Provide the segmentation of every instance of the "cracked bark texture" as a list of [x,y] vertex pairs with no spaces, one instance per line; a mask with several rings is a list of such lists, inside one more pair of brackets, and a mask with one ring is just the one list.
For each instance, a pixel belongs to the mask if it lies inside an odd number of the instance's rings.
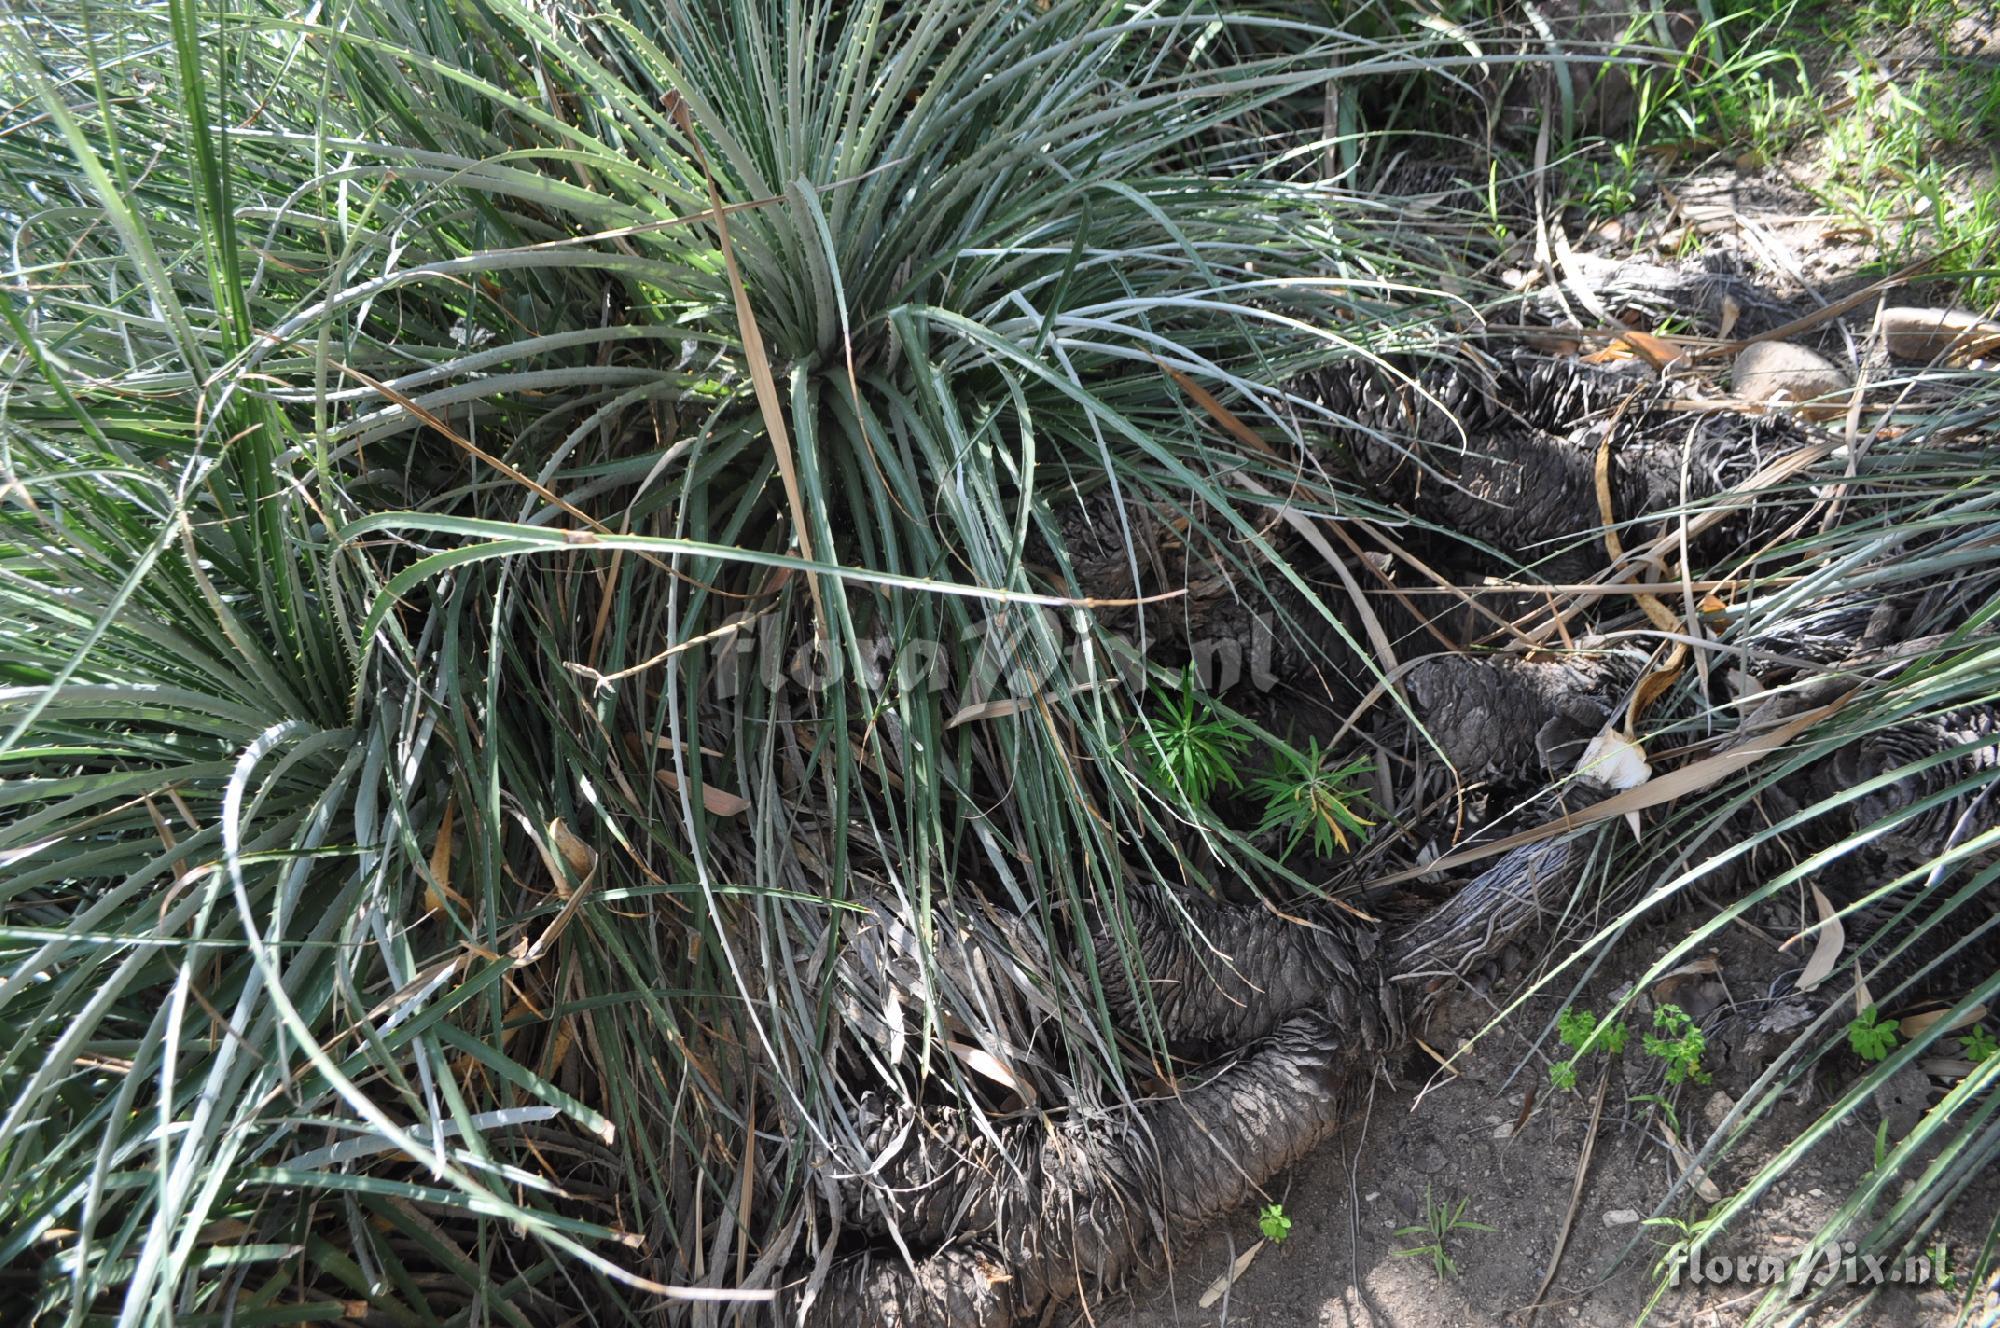
[[[1574,895],[1590,860],[1596,832],[1585,829],[1513,849],[1408,928],[1382,941],[1357,928],[1310,928],[1260,909],[1204,904],[1195,914],[1212,944],[1236,961],[1232,977],[1221,982],[1161,903],[1134,915],[1139,945],[1161,975],[1195,969],[1207,977],[1184,992],[1158,992],[1169,1036],[1266,1035],[1238,1060],[1177,1097],[1091,1118],[1039,1119],[1005,1128],[1000,1141],[957,1150],[924,1142],[964,1133],[910,1131],[910,1144],[884,1162],[882,1182],[911,1197],[904,1237],[925,1250],[913,1268],[880,1251],[852,1257],[836,1267],[807,1319],[812,1324],[882,1323],[900,1328],[999,1328],[1059,1303],[1115,1287],[1161,1262],[1169,1245],[1257,1193],[1256,1186],[1315,1146],[1339,1121],[1343,1092],[1461,987],[1467,974],[1514,943],[1573,917]],[[2000,726],[1991,707],[1977,707],[1872,733],[1780,782],[1765,796],[1803,806],[1955,745],[1973,748],[1908,783],[1890,784],[1825,816],[1814,836],[1847,836],[1885,814],[1975,774],[2000,769]],[[1950,799],[1888,837],[1888,852],[1912,862],[2000,824],[2000,803],[1981,792]],[[1715,848],[1759,827],[1740,817]]]
[[1585,746],[1610,717],[1613,693],[1638,674],[1637,662],[1625,657],[1572,655],[1539,662],[1505,655],[1447,655],[1415,663],[1405,680],[1408,699],[1462,779],[1490,778],[1509,786],[1560,776],[1573,769]]
[[[984,1142],[964,1150],[930,1146],[954,1131],[915,1129],[883,1166],[882,1181],[914,1197],[901,1233],[912,1246],[936,1248],[909,1267],[892,1250],[856,1254],[836,1266],[805,1317],[808,1325],[884,1324],[896,1328],[1001,1328],[1056,1303],[1111,1289],[1163,1262],[1172,1244],[1250,1198],[1264,1180],[1305,1155],[1339,1123],[1346,1086],[1363,1082],[1380,1054],[1402,1040],[1403,1011],[1424,1008],[1436,998],[1433,971],[1497,949],[1560,905],[1574,881],[1575,859],[1567,838],[1510,854],[1441,907],[1394,949],[1368,1012],[1311,983],[1287,981],[1259,998],[1273,1031],[1213,1077],[1177,1095],[1093,1120],[1034,1121],[1005,1128],[1000,1148]],[[1334,990],[1358,990],[1352,959],[1322,933],[1265,913],[1217,907],[1206,919],[1216,932],[1237,937],[1244,956],[1289,956],[1321,974]],[[1189,1001],[1180,1007],[1194,1029],[1212,1031],[1218,1009]],[[1187,952],[1159,938],[1141,938],[1171,966]]]
[[[1609,434],[1612,507],[1626,547],[1679,526],[1678,514],[1724,494],[1771,460],[1806,445],[1806,437],[1789,419],[1673,412],[1664,405],[1669,389],[1631,365],[1622,369],[1514,352],[1500,359],[1470,349],[1429,359],[1408,356],[1387,365],[1358,360],[1324,371],[1295,389],[1334,416],[1315,459],[1330,473],[1348,473],[1389,508],[1422,513],[1426,524],[1397,534],[1448,580],[1465,584],[1524,565],[1553,581],[1584,581],[1608,566],[1596,480],[1599,447]],[[1345,583],[1290,525],[1273,518],[1265,535],[1335,615],[1331,623],[1282,577],[1251,581],[1226,547],[1199,535],[1205,517],[1098,490],[1061,509],[1056,522],[1077,589],[1099,599],[1183,592],[1169,603],[1098,610],[1104,630],[1213,665],[1211,691],[1225,693],[1260,666],[1276,679],[1317,675],[1337,703],[1350,703],[1368,678],[1347,643],[1367,643],[1363,617]],[[1497,622],[1450,596],[1369,594],[1369,609],[1401,658],[1487,638]],[[1689,554],[1696,563],[1717,560],[1792,515],[1799,497],[1770,490],[1691,537]],[[1470,756],[1471,769],[1530,769],[1551,750],[1577,744],[1577,733],[1551,730],[1537,747],[1530,732],[1513,755],[1491,742]],[[1502,620],[1519,616],[1533,601],[1481,592],[1478,602]],[[1387,589],[1379,573],[1342,551],[1347,575],[1370,592]],[[1585,720],[1580,707],[1562,705],[1570,729]]]
[[[1622,318],[1636,318],[1639,326],[1656,325],[1669,317],[1686,318],[1693,312],[1709,325],[1720,324],[1733,304],[1737,336],[1754,335],[1780,326],[1807,311],[1797,299],[1777,296],[1738,257],[1718,252],[1670,265],[1590,253],[1571,254],[1566,261],[1572,281],[1596,293],[1605,305]],[[1526,319],[1560,326],[1570,323],[1576,315],[1566,296],[1545,285],[1529,292],[1520,304]]]
[[[1061,508],[1057,517],[1058,532],[1076,583],[1097,599],[1127,598],[1173,591],[1185,592],[1177,601],[1145,606],[1106,606],[1095,611],[1102,625],[1109,631],[1135,632],[1142,616],[1148,635],[1171,641],[1184,641],[1213,634],[1207,617],[1238,597],[1232,591],[1243,575],[1219,547],[1198,532],[1218,524],[1200,503],[1188,515],[1128,492],[1121,495],[1102,487]],[[1282,531],[1273,531],[1272,540],[1283,551],[1291,546]],[[1036,561],[1054,561],[1045,544],[1035,551]]]
[[[1351,705],[1373,678],[1348,643],[1368,649],[1369,630],[1350,590],[1315,550],[1286,525],[1270,533],[1273,546],[1314,590],[1331,620],[1286,578],[1271,575],[1259,586],[1212,549],[1188,547],[1159,510],[1131,501],[1121,506],[1101,490],[1064,510],[1060,518],[1078,590],[1092,598],[1109,599],[1181,592],[1173,601],[1140,607],[1118,606],[1094,611],[1099,628],[1136,644],[1143,638],[1154,659],[1194,662],[1206,689],[1217,695],[1242,693],[1255,705],[1244,684],[1307,679],[1331,697]],[[1481,637],[1543,602],[1527,594],[1495,595],[1486,590],[1478,598],[1491,617],[1453,596],[1400,597],[1381,593],[1368,595],[1369,610],[1400,658],[1431,652]],[[1368,592],[1389,589],[1380,573],[1342,553],[1347,574]],[[1129,531],[1141,576],[1135,583],[1124,540]]]
[[[1212,1062],[1278,1034],[1287,1020],[1306,1018],[1321,1033],[1315,1047],[1382,1053],[1400,1041],[1399,1004],[1381,966],[1377,933],[1339,914],[1313,922],[1283,918],[1261,908],[1156,896],[1135,905],[1130,922],[1131,954],[1144,971],[1152,1001],[1152,1024],[1174,1054]],[[892,1221],[905,1243],[927,1246],[988,1231],[997,1223],[995,1187],[971,1183],[1016,1172],[1025,1165],[1014,1149],[999,1149],[964,1108],[932,1108],[914,1120],[886,1098],[870,1097],[862,1103],[861,1151],[874,1165],[839,1180],[840,1218],[850,1228],[885,1237]],[[1095,936],[1105,998],[1124,1029],[1136,1033],[1146,1017],[1126,964],[1109,959],[1120,952],[1108,931]],[[1288,1045],[1294,1061],[1308,1050],[1303,1028],[1292,1031]],[[1260,1072],[1233,1070],[1239,1088],[1259,1082]]]
[[1135,1274],[1159,1267],[1171,1245],[1252,1196],[1262,1180],[1308,1153],[1340,1120],[1343,1087],[1371,1061],[1346,1050],[1346,1033],[1321,1013],[1297,1016],[1214,1077],[1177,1095],[1092,1120],[1036,1121],[1007,1128],[999,1154],[967,1160],[931,1181],[932,1188],[957,1196],[956,1243],[919,1257],[912,1268],[893,1252],[866,1252],[837,1264],[804,1320],[817,1328],[879,1323],[887,1328],[1001,1328],[1047,1307],[1118,1287]]
[[[1133,946],[1159,1028],[1172,1050],[1231,1049],[1263,1036],[1294,1011],[1316,1007],[1341,1032],[1348,1045],[1377,1050],[1386,1048],[1401,1033],[1378,956],[1379,940],[1374,931],[1334,916],[1315,921],[1285,919],[1264,908],[1190,898],[1140,902],[1133,907]],[[1130,1029],[1138,1028],[1143,1014],[1136,978],[1124,963],[1103,963],[1101,976],[1108,1004]],[[1099,955],[1116,955],[1115,937],[1100,929],[1095,945]]]

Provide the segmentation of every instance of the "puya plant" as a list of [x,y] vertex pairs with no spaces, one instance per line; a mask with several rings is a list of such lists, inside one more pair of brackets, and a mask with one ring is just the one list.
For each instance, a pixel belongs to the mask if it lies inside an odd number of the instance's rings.
[[[1213,440],[1163,363],[1277,420],[1275,382],[1347,351],[1330,329],[1410,322],[1411,265],[1282,174],[1246,171],[1236,118],[1351,65],[1341,33],[1294,25],[1292,49],[1230,58],[1211,5],[750,0],[573,11],[506,0],[339,0],[314,8],[170,0],[0,21],[0,219],[8,268],[1,360],[0,898],[6,899],[0,1265],[34,1259],[33,1312],[140,1324],[367,1295],[380,1314],[414,1324],[444,1303],[520,1325],[584,1300],[614,1319],[683,1292],[766,1299],[805,1260],[813,1154],[867,1174],[858,1082],[910,1117],[921,1093],[978,1105],[1012,1081],[1041,1100],[1119,1101],[1139,1087],[1098,984],[1020,964],[1076,945],[1075,917],[1116,913],[1168,839],[1156,793],[1125,758],[1144,689],[1104,685],[1030,624],[1035,706],[962,724],[928,680],[868,679],[873,641],[939,643],[938,677],[969,677],[993,620],[1080,602],[1052,511],[1081,487],[1198,499],[1271,577],[1271,550],[1216,476],[1243,464]],[[1241,751],[1192,699],[1167,753],[1189,798],[1213,792]],[[1012,901],[1031,946],[961,928],[975,897]],[[997,964],[940,954],[967,936]],[[1017,1025],[1020,993],[1055,1020]],[[1110,937],[1098,973],[1131,962]]]
[[[1231,42],[1234,6],[1101,0],[542,5],[513,0],[336,0],[301,11],[251,0],[20,8],[0,22],[1,305],[0,556],[0,896],[6,903],[0,1265],[38,1269],[31,1314],[129,1325],[322,1313],[360,1296],[397,1323],[453,1313],[515,1324],[823,1285],[822,1322],[865,1322],[916,1269],[844,1252],[920,1215],[876,1167],[882,1137],[937,1106],[998,1135],[1017,1101],[1067,1108],[1098,1159],[1155,1163],[1088,1125],[1149,1090],[1170,1036],[1106,994],[1139,968],[1136,941],[1079,923],[1128,916],[1179,846],[1131,738],[1149,695],[1096,669],[1100,602],[1140,591],[1083,579],[1057,515],[1082,493],[1206,514],[1177,534],[1231,549],[1246,598],[1297,578],[1229,475],[1293,485],[1295,458],[1248,456],[1189,406],[1178,372],[1295,448],[1287,381],[1352,352],[1343,335],[1414,341],[1427,319],[1423,241],[1288,175],[1241,120],[1284,97],[1323,105],[1329,79],[1425,72],[1405,51],[1303,23],[1242,19],[1286,46]],[[1784,615],[1859,582],[1906,590],[1923,653],[1774,759],[1769,781],[1793,778],[1833,744],[1992,696],[1990,452],[1949,434],[1992,414],[1975,383],[1952,408],[1869,453],[1921,482],[1853,485],[1841,523],[1800,526],[1799,569],[1738,616]],[[1124,1268],[1080,1267],[1069,1192],[1006,1190],[1023,1171],[968,1154],[965,1194],[1033,1213],[1011,1281],[942,1234],[908,1240],[947,1290],[1041,1300]],[[975,712],[924,679],[872,668],[877,642],[934,645],[940,680],[976,673],[986,627],[1036,608],[1085,620],[1076,652],[1030,621],[1021,686]],[[1765,771],[1674,807],[1641,848],[1692,874]],[[1140,1186],[1088,1209],[1121,1259],[1160,1229]],[[1980,936],[1943,857],[1913,935]],[[1200,1135],[1212,1193],[1288,1154],[1268,1131],[1220,1162]],[[1936,1115],[1982,1160],[1982,1075]],[[1189,1100],[1148,1122],[1160,1136],[1235,1123]],[[1246,835],[1217,827],[1217,855],[1256,861]],[[851,1226],[823,1224],[832,1175]],[[1631,880],[1646,862],[1592,857]]]
[[1376,823],[1360,814],[1369,801],[1356,782],[1375,768],[1370,760],[1361,756],[1331,768],[1315,737],[1304,752],[1282,745],[1275,747],[1276,768],[1254,780],[1254,789],[1265,801],[1257,832],[1281,831],[1284,839],[1279,858],[1288,858],[1310,837],[1314,853],[1325,858],[1337,851],[1350,852]]
[[1206,804],[1221,787],[1241,788],[1242,780],[1238,767],[1250,746],[1250,734],[1199,690],[1192,666],[1183,670],[1178,687],[1170,690],[1155,684],[1151,692],[1152,703],[1143,715],[1137,740],[1156,787],[1175,793],[1197,808]]

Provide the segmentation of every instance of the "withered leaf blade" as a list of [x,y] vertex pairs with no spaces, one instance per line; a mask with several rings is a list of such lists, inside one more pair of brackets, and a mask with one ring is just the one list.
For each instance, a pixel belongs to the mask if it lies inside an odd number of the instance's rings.
[[962,708],[952,715],[945,726],[948,731],[970,722],[1007,717],[1020,713],[1027,708],[1028,702],[1017,698],[1007,698],[998,700],[971,704]]
[[1845,945],[1845,930],[1837,912],[1817,885],[1811,885],[1810,890],[1821,920],[1814,950],[1797,983],[1797,991],[1810,992],[1826,980],[1836,968]]
[[[701,799],[705,810],[715,816],[725,818],[740,815],[749,809],[750,803],[739,795],[705,782],[701,785]],[[679,791],[682,783],[672,770],[656,770],[656,778],[668,788]]]
[[1199,1308],[1208,1309],[1217,1303],[1233,1283],[1239,1279],[1267,1243],[1260,1239],[1237,1257],[1226,1272],[1214,1280],[1199,1299]]

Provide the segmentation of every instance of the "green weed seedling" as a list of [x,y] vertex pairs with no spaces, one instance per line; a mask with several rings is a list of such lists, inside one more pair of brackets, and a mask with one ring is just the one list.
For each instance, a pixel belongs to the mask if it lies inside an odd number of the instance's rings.
[[1961,1053],[1965,1059],[1975,1064],[1981,1064],[2000,1050],[2000,1045],[1982,1024],[1975,1026],[1960,1038]]
[[1470,1199],[1461,1197],[1455,1205],[1436,1201],[1431,1188],[1427,1185],[1424,1206],[1424,1221],[1397,1229],[1397,1237],[1428,1236],[1427,1242],[1414,1247],[1395,1251],[1396,1257],[1429,1257],[1440,1282],[1458,1275],[1457,1265],[1449,1250],[1450,1239],[1457,1233],[1465,1231],[1492,1232],[1493,1227],[1464,1216]]
[[1636,1105],[1642,1104],[1651,1105],[1662,1114],[1668,1126],[1678,1136],[1683,1133],[1677,1113],[1666,1097],[1659,1094],[1634,1094],[1629,1099],[1630,1103]]
[[1847,1033],[1850,1046],[1863,1061],[1874,1063],[1885,1060],[1898,1043],[1895,1021],[1883,1021],[1876,1006],[1871,1005],[1848,1024]]
[[1672,1085],[1685,1082],[1708,1083],[1711,1076],[1699,1064],[1705,1048],[1705,1037],[1692,1018],[1676,1004],[1662,1004],[1654,1012],[1654,1026],[1657,1032],[1645,1035],[1642,1045],[1645,1052],[1662,1060],[1667,1066],[1667,1082]]
[[1629,1028],[1623,1021],[1601,1022],[1592,1011],[1566,1008],[1558,1015],[1557,1028],[1559,1039],[1576,1053],[1570,1060],[1551,1064],[1550,1079],[1559,1090],[1574,1091],[1576,1084],[1576,1059],[1596,1051],[1612,1058],[1622,1054],[1629,1039]]
[[1282,1244],[1289,1236],[1293,1223],[1291,1218],[1284,1213],[1283,1204],[1273,1203],[1264,1206],[1259,1215],[1258,1226],[1263,1236],[1274,1244]]
[[[1655,1288],[1647,1307],[1648,1315],[1667,1291],[1674,1270],[1685,1265],[1697,1255],[1697,1246],[1713,1225],[1712,1219],[1707,1217],[1691,1219],[1669,1216],[1643,1218],[1642,1226],[1655,1229],[1665,1238],[1655,1242],[1661,1253],[1652,1270]],[[1644,1321],[1647,1315],[1641,1314],[1640,1322]]]

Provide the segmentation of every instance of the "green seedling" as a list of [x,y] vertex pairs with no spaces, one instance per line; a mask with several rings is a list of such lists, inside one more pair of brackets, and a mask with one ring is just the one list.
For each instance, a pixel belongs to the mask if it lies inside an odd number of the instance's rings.
[[1663,1004],[1654,1011],[1655,1033],[1646,1033],[1642,1044],[1645,1052],[1662,1060],[1666,1064],[1668,1084],[1687,1082],[1708,1083],[1710,1077],[1700,1064],[1705,1047],[1705,1037],[1692,1018],[1677,1005]]
[[1457,1265],[1448,1248],[1451,1238],[1460,1231],[1492,1232],[1495,1228],[1464,1216],[1470,1199],[1461,1197],[1455,1205],[1436,1201],[1427,1185],[1424,1206],[1424,1221],[1397,1229],[1396,1236],[1429,1236],[1425,1243],[1411,1248],[1393,1251],[1397,1257],[1429,1256],[1440,1282],[1458,1275]]
[[2000,1045],[1982,1024],[1975,1026],[1960,1038],[1961,1053],[1965,1059],[1975,1064],[1981,1064],[2000,1050]]
[[1847,1036],[1851,1047],[1862,1060],[1870,1063],[1884,1060],[1897,1045],[1898,1039],[1895,1021],[1882,1021],[1877,1007],[1871,1005],[1847,1025]]
[[1634,1104],[1649,1104],[1658,1110],[1665,1118],[1668,1126],[1679,1137],[1683,1132],[1677,1114],[1670,1102],[1661,1094],[1636,1094],[1628,1100]]
[[1708,1218],[1688,1219],[1669,1216],[1643,1218],[1642,1226],[1658,1228],[1667,1239],[1657,1242],[1663,1251],[1653,1270],[1655,1279],[1660,1283],[1660,1289],[1664,1290],[1669,1273],[1676,1267],[1685,1263],[1692,1255],[1696,1245],[1707,1233],[1713,1222]]
[[1622,1021],[1601,1022],[1593,1011],[1565,1008],[1557,1018],[1557,1030],[1560,1040],[1576,1054],[1571,1060],[1550,1065],[1551,1084],[1564,1091],[1574,1091],[1577,1080],[1575,1059],[1594,1051],[1613,1057],[1622,1054],[1629,1039],[1629,1027]]
[[1623,1052],[1629,1038],[1629,1028],[1622,1020],[1602,1024],[1596,1015],[1587,1009],[1579,1011],[1566,1009],[1558,1017],[1557,1026],[1558,1034],[1562,1041],[1580,1053],[1599,1051],[1615,1056]]
[[1310,834],[1316,855],[1331,856],[1336,849],[1349,852],[1374,824],[1356,810],[1368,801],[1353,782],[1373,769],[1372,762],[1361,757],[1330,770],[1315,739],[1304,754],[1289,748],[1279,748],[1277,769],[1257,779],[1254,786],[1266,801],[1258,833],[1279,829],[1290,832],[1279,858],[1288,858]]
[[1192,806],[1206,804],[1220,786],[1241,787],[1241,777],[1235,767],[1249,747],[1250,737],[1229,717],[1218,713],[1212,701],[1197,692],[1192,668],[1184,669],[1179,690],[1170,692],[1155,686],[1152,694],[1159,708],[1144,730],[1146,753],[1155,783],[1178,789]]
[[1284,1213],[1282,1204],[1274,1203],[1264,1206],[1259,1215],[1258,1221],[1259,1229],[1265,1238],[1275,1244],[1282,1244],[1289,1236],[1293,1223],[1291,1218]]

